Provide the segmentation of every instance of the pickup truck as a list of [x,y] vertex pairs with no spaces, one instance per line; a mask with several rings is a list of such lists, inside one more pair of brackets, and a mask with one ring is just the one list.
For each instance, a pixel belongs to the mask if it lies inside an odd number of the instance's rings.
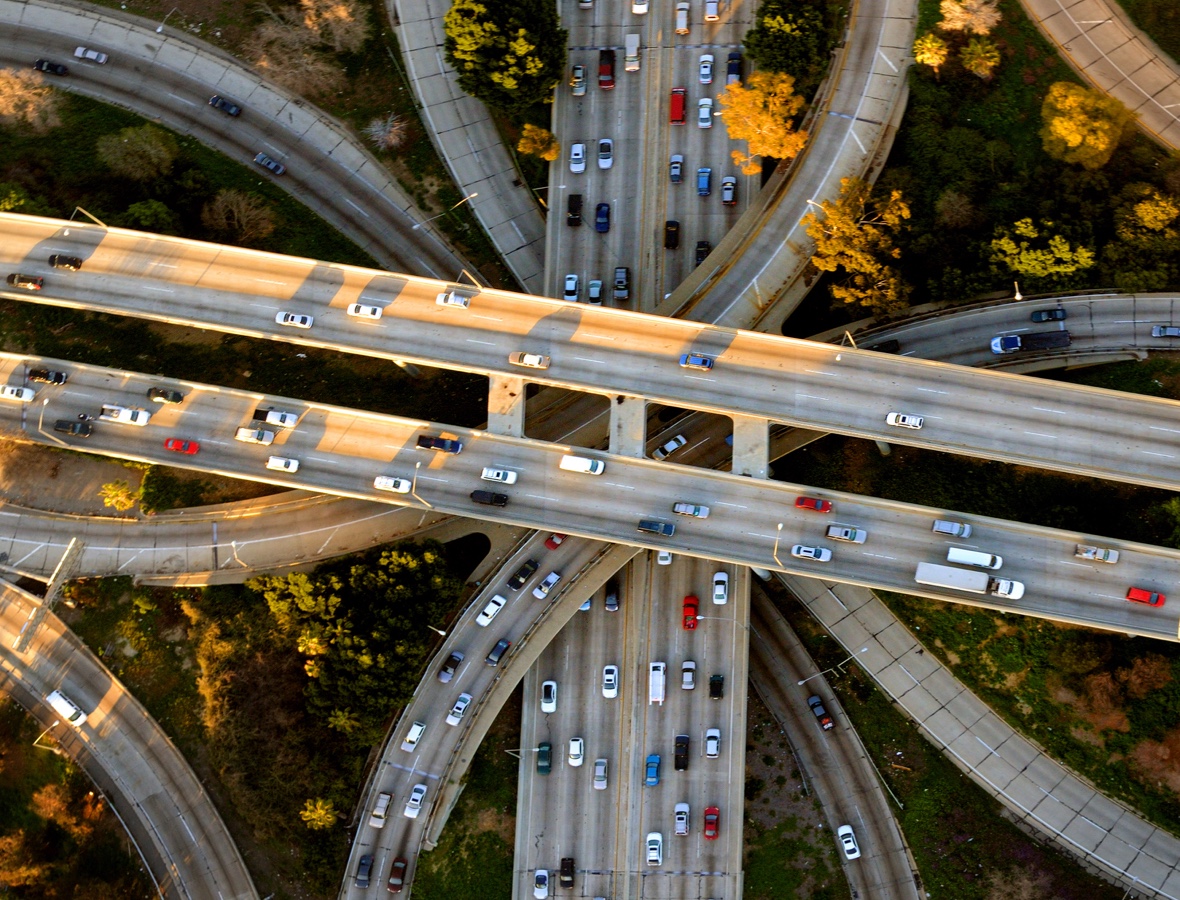
[[256,409],[253,415],[253,421],[285,428],[294,427],[298,421],[298,414],[267,407]]
[[271,431],[246,427],[240,427],[235,432],[234,439],[242,442],[269,445],[275,440],[275,433]]
[[456,454],[460,453],[463,449],[463,445],[461,441],[426,435],[422,435],[417,438],[416,445],[417,449],[431,450],[441,452]]
[[829,539],[854,543],[864,543],[867,537],[867,531],[855,527],[841,524],[829,525],[825,533]]
[[1105,548],[1090,545],[1076,544],[1075,557],[1084,560],[1095,561],[1113,564],[1117,563],[1119,558],[1119,551],[1113,549]]
[[146,410],[139,408],[129,408],[116,405],[103,404],[101,408],[100,419],[106,421],[130,424],[141,427],[146,426],[150,420],[151,414]]

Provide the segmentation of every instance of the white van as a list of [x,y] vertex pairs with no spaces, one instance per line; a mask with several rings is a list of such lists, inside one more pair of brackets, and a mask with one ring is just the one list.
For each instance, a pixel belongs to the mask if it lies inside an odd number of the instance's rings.
[[954,537],[969,538],[972,532],[972,528],[970,524],[962,523],[946,520],[935,520],[932,529],[933,533],[940,534],[945,534]]
[[640,35],[636,34],[627,34],[625,37],[625,71],[634,72],[640,70]]
[[666,662],[652,662],[649,666],[649,704],[663,704],[665,700],[666,688]]
[[685,35],[689,34],[689,18],[690,4],[686,0],[682,0],[676,4],[676,17],[675,30],[676,34]]
[[572,455],[564,455],[559,464],[559,468],[573,472],[595,475],[601,475],[605,470],[605,463],[599,460]]
[[1002,557],[969,549],[952,547],[948,551],[947,558],[948,562],[970,565],[990,569],[999,569],[1002,565]]
[[79,727],[86,722],[87,717],[77,705],[59,691],[55,690],[47,696],[46,700],[53,710],[67,722],[75,727]]

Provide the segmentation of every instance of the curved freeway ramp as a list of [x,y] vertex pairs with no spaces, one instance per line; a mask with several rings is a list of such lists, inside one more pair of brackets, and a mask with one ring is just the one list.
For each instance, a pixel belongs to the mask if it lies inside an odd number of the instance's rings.
[[[103,791],[135,843],[162,896],[171,900],[255,900],[258,896],[243,861],[218,812],[194,772],[147,711],[56,616],[47,612],[25,653],[10,649],[40,599],[4,582],[0,585],[0,684],[42,719],[68,754],[83,767]],[[81,728],[71,729],[44,702],[45,695],[57,688],[86,711],[88,718]]]

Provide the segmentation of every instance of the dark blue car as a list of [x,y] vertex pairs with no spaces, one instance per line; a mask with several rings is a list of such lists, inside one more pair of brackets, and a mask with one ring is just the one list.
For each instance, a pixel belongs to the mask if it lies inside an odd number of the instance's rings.
[[597,232],[602,233],[609,232],[610,224],[610,207],[609,203],[599,203],[596,207],[595,227]]

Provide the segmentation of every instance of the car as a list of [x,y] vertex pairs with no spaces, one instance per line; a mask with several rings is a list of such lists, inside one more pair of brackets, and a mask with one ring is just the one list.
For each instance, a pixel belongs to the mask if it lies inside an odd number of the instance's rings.
[[686,630],[695,630],[697,626],[697,616],[699,605],[699,599],[693,595],[689,595],[684,598],[682,610],[682,616],[683,628]]
[[357,872],[354,881],[354,885],[359,888],[369,888],[374,856],[367,854],[360,856]]
[[605,610],[609,612],[617,612],[619,608],[619,585],[617,579],[611,578],[607,583],[605,590],[605,600],[604,602]]
[[460,308],[465,309],[470,306],[471,298],[459,294],[455,291],[440,292],[436,297],[436,305]]
[[605,790],[608,785],[608,760],[605,758],[597,758],[594,765],[593,788],[596,790]]
[[412,482],[408,479],[382,475],[376,477],[373,484],[375,489],[396,493],[410,493],[412,486]]
[[601,170],[610,169],[613,164],[613,139],[606,138],[598,140],[597,157],[598,168]]
[[712,248],[710,242],[706,240],[702,240],[697,242],[694,252],[694,266],[700,266],[707,258],[711,252]]
[[674,833],[678,836],[687,836],[689,832],[690,806],[685,802],[681,802],[674,805]]
[[737,83],[741,81],[742,54],[739,52],[729,52],[727,59],[727,64],[726,85]]
[[438,674],[438,680],[445,684],[451,681],[464,659],[464,653],[457,651],[453,651],[449,656],[441,668]]
[[855,543],[864,543],[867,538],[867,533],[864,529],[842,524],[835,524],[827,527],[825,534],[829,539],[846,542]]
[[387,889],[388,893],[401,893],[406,883],[406,874],[408,866],[408,861],[404,858],[399,857],[394,859],[391,865],[390,874],[387,883]]
[[681,501],[674,504],[672,508],[673,513],[689,517],[702,518],[700,519],[708,518],[710,511],[709,507],[704,505]]
[[507,599],[501,595],[494,595],[477,616],[475,620],[477,626],[484,627],[490,624],[507,602]]
[[661,550],[657,552],[656,559],[656,564],[663,566],[671,565],[673,558],[671,551]]
[[552,533],[549,538],[545,542],[545,547],[552,550],[556,550],[567,537],[567,535],[560,533]]
[[584,65],[577,64],[572,67],[571,78],[569,83],[571,90],[573,96],[585,96],[587,89],[586,69]]
[[1096,561],[1111,564],[1117,564],[1120,554],[1118,550],[1089,545],[1077,544],[1075,550],[1075,557],[1090,561]]
[[385,792],[380,792],[373,810],[370,816],[369,823],[370,826],[378,829],[383,829],[387,821],[388,810],[393,798],[391,793]]
[[661,759],[658,754],[651,754],[646,757],[645,768],[645,786],[658,786],[660,778],[660,765]]
[[550,357],[546,355],[517,351],[510,354],[507,361],[512,365],[543,370],[548,368],[550,364]]
[[485,658],[485,664],[492,667],[497,667],[505,654],[513,643],[508,638],[501,638]]
[[723,699],[724,695],[724,687],[725,679],[723,674],[715,674],[710,677],[709,688],[709,693],[710,699]]
[[61,385],[67,383],[68,379],[67,373],[43,368],[29,370],[27,377],[30,382],[41,383],[56,385]]
[[152,387],[147,392],[147,398],[153,402],[163,404],[178,404],[183,402],[185,395],[176,390]]
[[646,841],[646,857],[648,866],[658,866],[662,865],[663,857],[663,848],[662,833],[652,832],[647,834]]
[[733,176],[724,176],[721,181],[721,200],[723,204],[729,206],[736,205],[737,179]]
[[547,775],[551,773],[552,757],[552,744],[548,741],[539,743],[537,750],[537,771],[539,775]]
[[562,857],[559,873],[559,884],[562,888],[571,889],[574,887],[575,866],[575,861],[573,857]]
[[604,202],[596,205],[595,222],[595,230],[599,233],[608,233],[610,228],[610,204]]
[[550,714],[556,712],[557,706],[558,685],[555,680],[545,680],[541,686],[540,701],[540,707],[543,714]]
[[705,734],[705,752],[706,758],[718,758],[720,749],[721,733],[719,728],[708,728]]
[[633,0],[631,7],[632,13],[638,15],[647,14],[649,7],[649,0]]
[[412,788],[409,798],[404,809],[404,816],[411,819],[417,819],[420,812],[429,787],[424,783],[419,783]]
[[401,744],[401,750],[408,752],[413,752],[426,729],[426,724],[419,721],[414,721],[409,729],[406,737]]
[[275,319],[276,324],[303,329],[310,329],[314,322],[314,316],[296,314],[284,311],[276,314]]
[[560,572],[552,571],[533,590],[533,596],[537,599],[545,599],[551,590],[560,580],[562,576]]
[[584,761],[584,740],[580,737],[573,737],[569,741],[567,760],[568,764],[572,767],[581,767]]
[[713,80],[713,74],[714,56],[711,54],[704,54],[700,56],[699,65],[699,83],[703,85],[711,84]]
[[709,807],[705,809],[703,835],[706,840],[716,840],[719,832],[719,807]]
[[684,155],[680,154],[674,154],[670,157],[669,170],[670,182],[674,184],[682,183],[683,177]]
[[374,320],[382,318],[382,310],[379,306],[355,303],[349,305],[346,309],[346,315],[350,317]]
[[48,257],[48,264],[54,268],[65,269],[71,271],[77,271],[83,266],[83,260],[78,257],[59,254],[53,254]]
[[80,46],[75,49],[74,54],[75,58],[96,63],[100,65],[105,64],[108,60],[108,55],[100,51],[85,47]]
[[44,59],[38,59],[33,63],[33,68],[44,73],[60,76],[64,76],[68,75],[68,69],[65,65],[57,63]]
[[924,421],[924,417],[916,415],[893,412],[886,415],[886,423],[892,426],[917,430],[922,428]]
[[859,858],[861,854],[852,828],[848,825],[842,825],[836,831],[846,858],[850,860]]
[[1180,337],[1180,326],[1153,326],[1151,329],[1151,337]]
[[695,661],[687,660],[682,663],[681,671],[682,673],[682,682],[681,686],[683,690],[695,690],[695,675],[697,667]]
[[237,117],[241,115],[242,107],[238,104],[226,98],[219,95],[214,95],[209,98],[208,104],[215,109],[224,113],[232,117]]
[[508,588],[512,590],[520,590],[539,567],[539,563],[535,560],[530,559],[523,563],[520,567],[507,581]]
[[0,386],[0,399],[5,400],[10,400],[25,403],[31,402],[35,396],[35,392],[33,389],[21,386],[8,385]]
[[286,172],[285,166],[264,153],[260,152],[253,158],[255,163],[265,168],[277,176],[280,176]]
[[824,707],[821,698],[817,695],[813,695],[807,698],[808,705],[824,731],[831,730],[834,726],[833,720]]
[[533,896],[538,900],[546,900],[549,895],[549,875],[548,870],[542,869],[536,869],[534,877]]
[[796,544],[791,549],[791,555],[796,558],[803,559],[808,559],[821,562],[826,562],[830,561],[832,557],[832,553],[830,549],[819,547],[814,547],[800,544]]
[[576,274],[567,274],[564,279],[563,286],[563,300],[571,302],[577,302],[579,298],[580,294],[579,276]]
[[8,285],[26,290],[35,291],[43,290],[44,280],[41,276],[31,276],[18,273],[13,273],[8,275],[6,281]]
[[1128,601],[1143,603],[1152,606],[1163,606],[1167,597],[1164,594],[1134,587],[1130,587],[1127,592],[1126,597]]
[[678,248],[679,244],[679,234],[680,226],[678,220],[666,220],[664,231],[664,245],[665,249],[673,250]]
[[619,689],[619,666],[611,664],[604,666],[602,677],[602,694],[604,698],[613,699],[618,697]]
[[799,509],[805,509],[823,513],[828,513],[832,511],[833,506],[831,502],[823,499],[802,496],[796,497],[795,506]]
[[698,353],[687,353],[680,356],[679,365],[682,367],[702,370],[707,371],[712,369],[714,363],[713,359]]
[[713,577],[713,587],[712,600],[715,605],[724,605],[728,602],[729,582],[729,575],[725,572],[716,572]]
[[710,98],[701,98],[698,104],[698,126],[703,129],[712,128],[713,110],[714,101]]
[[689,763],[689,747],[690,739],[688,734],[676,734],[674,741],[674,771],[686,771]]
[[461,693],[452,707],[446,718],[446,724],[453,726],[459,725],[465,713],[473,698],[471,694],[467,693]]
[[57,420],[53,427],[53,431],[60,433],[80,437],[90,437],[93,433],[93,426],[85,422],[74,420]]
[[595,279],[588,282],[587,302],[591,305],[602,306],[603,285],[603,281],[599,279]]
[[584,143],[578,142],[570,145],[569,166],[571,173],[576,174],[584,173],[586,168],[586,149]]
[[274,442],[275,438],[275,432],[265,429],[245,427],[240,427],[235,430],[234,439],[242,442],[258,444],[268,446]]
[[719,12],[719,4],[720,0],[705,0],[704,20],[706,23],[719,21],[720,17]]
[[295,459],[276,456],[270,456],[266,464],[267,469],[293,474],[297,472],[300,466],[299,460]]
[[199,452],[200,446],[198,442],[174,437],[165,440],[163,444],[165,449],[170,451],[188,455],[194,455]]
[[675,534],[676,526],[671,523],[667,523],[652,519],[640,520],[637,524],[637,531],[647,534],[654,534],[669,538]]
[[601,49],[599,53],[598,84],[601,91],[613,90],[615,86],[615,65],[616,55],[614,49]]
[[652,458],[658,461],[662,461],[667,458],[670,454],[682,447],[687,443],[687,439],[682,435],[676,435],[658,448],[652,454]]
[[509,502],[509,496],[506,494],[482,490],[475,490],[470,493],[469,497],[474,503],[499,507],[505,507]]
[[1067,317],[1067,311],[1063,308],[1060,307],[1052,309],[1034,311],[1030,317],[1032,322],[1037,323],[1041,323],[1057,321],[1064,321]]
[[518,473],[512,470],[498,467],[483,467],[480,479],[510,485],[517,482]]
[[[698,196],[705,197],[709,196],[711,192],[711,185],[712,167],[700,167],[697,171],[697,186]],[[698,241],[698,249],[700,244]]]

